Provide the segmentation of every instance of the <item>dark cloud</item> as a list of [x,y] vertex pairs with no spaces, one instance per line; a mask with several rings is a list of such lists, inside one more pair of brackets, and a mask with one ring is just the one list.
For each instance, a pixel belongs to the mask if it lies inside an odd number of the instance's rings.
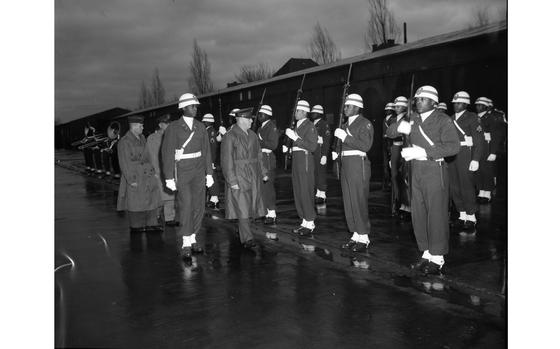
[[[317,21],[326,27],[345,58],[364,53],[363,35],[367,21],[367,0],[305,0],[262,1],[256,0],[233,1],[223,0],[188,1],[174,0],[108,0],[102,1],[80,0],[56,0],[55,5],[55,117],[65,121],[117,106],[131,108],[136,106],[141,81],[148,83],[156,66],[169,96],[179,95],[187,90],[188,67],[194,38],[208,54],[212,67],[212,77],[216,87],[223,88],[227,82],[232,81],[242,65],[265,62],[278,69],[289,57],[305,57],[311,29]],[[504,15],[506,6],[506,0],[469,1],[447,0],[393,0],[391,6],[399,23],[408,22],[409,41],[465,28],[472,19],[473,9],[477,6],[487,6],[493,18]]]

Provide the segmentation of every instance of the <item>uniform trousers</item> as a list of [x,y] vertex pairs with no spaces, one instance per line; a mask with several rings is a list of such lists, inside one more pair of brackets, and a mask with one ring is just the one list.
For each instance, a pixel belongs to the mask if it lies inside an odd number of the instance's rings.
[[213,185],[209,188],[207,190],[207,194],[210,196],[218,196],[219,194],[219,185],[217,176],[217,172],[215,171],[212,176],[214,181]]
[[411,207],[412,223],[414,232],[419,250],[423,251],[427,250],[433,255],[442,255],[448,252],[449,231],[448,218],[449,191],[448,186],[449,182],[447,164],[444,162],[412,160]]
[[249,240],[253,239],[253,235],[250,228],[250,219],[248,218],[239,218],[238,221],[238,225],[240,241],[242,243],[244,243]]
[[478,190],[488,191],[492,192],[494,189],[494,176],[495,178],[494,162],[487,161],[489,154],[489,147],[488,142],[484,142],[482,155],[481,156],[481,160],[479,165],[479,169],[476,175],[476,186]]
[[356,232],[359,234],[369,234],[371,228],[369,218],[368,202],[371,171],[370,161],[367,157],[359,156],[342,156],[341,183],[343,197],[344,209],[347,225],[350,232]]
[[[205,208],[205,171],[203,166],[196,166],[195,168],[184,171],[178,169],[177,174],[177,213],[180,226],[179,235],[188,236],[199,232],[204,214]],[[182,160],[180,161],[198,161],[202,162],[202,158]]]
[[315,186],[314,165],[312,154],[308,152],[298,151],[294,151],[292,157],[292,180],[294,199],[297,212],[299,217],[307,221],[314,221],[316,217],[316,213],[314,203]]
[[315,168],[314,173],[316,181],[316,188],[321,191],[326,192],[327,188],[327,184],[326,173],[327,165],[321,165],[320,162],[322,155],[319,148],[317,150],[313,155]]
[[275,156],[271,153],[266,153],[262,152],[263,160],[264,165],[267,170],[268,181],[262,183],[262,185],[263,201],[266,209],[271,210],[276,210],[276,192],[275,187],[276,171],[275,164],[276,160]]
[[401,192],[402,194],[403,181],[401,169],[400,167],[402,159],[400,152],[401,152],[402,146],[395,145],[391,145],[391,155],[390,159],[391,167],[390,171],[391,175],[392,202],[393,205],[402,203]]
[[160,208],[144,211],[128,211],[129,222],[130,228],[142,228],[148,226],[157,226],[158,224],[157,218]]
[[469,171],[469,168],[471,160],[471,148],[469,147],[462,146],[459,153],[448,163],[449,175],[449,180],[451,197],[456,209],[460,212],[465,211],[467,215],[471,215],[475,213],[477,208],[476,199],[475,181],[474,180],[475,172]]

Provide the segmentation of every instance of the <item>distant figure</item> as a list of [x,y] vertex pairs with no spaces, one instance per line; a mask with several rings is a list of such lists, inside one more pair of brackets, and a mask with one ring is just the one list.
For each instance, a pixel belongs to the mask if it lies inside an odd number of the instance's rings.
[[382,142],[383,172],[383,176],[382,189],[384,190],[388,189],[390,185],[391,175],[390,163],[391,155],[391,147],[392,141],[387,138],[386,133],[388,128],[395,120],[395,106],[393,102],[388,102],[385,106],[384,110],[385,116],[383,120],[382,127],[383,137]]
[[175,193],[166,188],[165,189],[164,177],[161,168],[161,146],[164,133],[170,122],[170,114],[165,114],[158,118],[158,129],[147,138],[147,146],[150,156],[150,160],[156,171],[156,176],[157,176],[163,203],[163,215],[166,225],[175,226],[179,223],[175,221]]
[[226,184],[225,189],[225,219],[238,219],[239,239],[245,248],[254,249],[256,245],[250,227],[250,218],[256,218],[264,216],[266,212],[262,197],[262,182],[268,180],[267,173],[263,163],[262,152],[257,135],[251,130],[252,118],[252,107],[236,112],[236,122],[224,136],[221,146],[221,165]]
[[263,160],[263,164],[267,172],[268,180],[262,184],[264,205],[267,210],[264,223],[266,225],[273,225],[277,223],[276,206],[276,191],[274,185],[275,185],[276,171],[276,159],[275,152],[278,146],[279,134],[273,115],[272,108],[268,105],[263,105],[257,113],[258,120],[260,121],[261,125],[257,132],[258,138],[260,143]]
[[324,119],[324,111],[322,105],[314,105],[310,113],[310,118],[313,122],[317,131],[318,139],[318,144],[317,148],[313,153],[315,165],[315,182],[316,186],[315,201],[316,204],[322,204],[326,202],[327,180],[326,174],[327,166],[327,156],[328,156],[331,144],[332,135],[329,124]]
[[199,102],[196,96],[190,93],[185,93],[179,98],[178,107],[183,113],[182,117],[170,123],[165,132],[161,150],[163,169],[166,187],[173,191],[177,190],[177,212],[180,224],[179,234],[182,238],[181,256],[189,263],[193,253],[202,253],[203,249],[196,239],[201,227],[205,209],[205,185],[210,188],[213,184],[213,172],[208,135],[203,124],[194,118],[197,113]]
[[[355,252],[365,252],[370,244],[369,235],[371,228],[369,217],[369,209],[368,202],[370,185],[371,167],[367,154],[373,143],[374,131],[372,123],[360,113],[363,107],[363,98],[357,94],[349,94],[346,98],[343,111],[347,121],[334,131],[334,136],[341,140],[341,170],[340,181],[344,206],[344,211],[348,230],[353,234],[348,242],[342,245],[342,248]],[[338,153],[333,152],[333,160],[336,160]]]
[[218,153],[218,141],[217,137],[221,135],[214,129],[214,115],[208,113],[203,116],[202,121],[206,128],[207,133],[210,144],[210,151],[213,171],[213,180],[214,182],[212,186],[208,188],[207,192],[207,196],[209,196],[209,200],[206,204],[206,206],[215,210],[219,210],[219,184],[218,184],[216,168],[218,159],[217,157]]
[[445,102],[440,102],[436,108],[436,110],[437,110],[447,115],[448,115],[447,112],[447,106]]
[[131,233],[135,233],[147,231],[152,231],[156,232],[161,231],[161,226],[159,226],[157,221],[159,209],[162,204],[159,183],[153,164],[151,164],[149,154],[146,147],[146,139],[142,133],[144,120],[142,116],[135,115],[128,118],[129,126],[129,130],[118,143],[118,151],[119,163],[122,175],[120,181],[118,196],[117,207],[117,211],[126,210],[128,213]]
[[302,220],[301,225],[292,231],[300,236],[311,236],[315,226],[314,221],[316,217],[314,202],[315,185],[313,153],[316,150],[318,138],[316,129],[312,122],[307,119],[307,115],[310,111],[310,107],[308,102],[304,100],[297,101],[295,118],[297,121],[295,129],[287,128],[284,134],[293,141],[292,152],[292,182],[295,205],[298,215]]
[[444,158],[457,154],[460,149],[459,138],[451,120],[447,115],[435,110],[438,100],[438,92],[433,86],[421,86],[414,95],[417,113],[413,114],[409,122],[402,122],[397,129],[398,132],[409,135],[411,146],[404,148],[401,153],[405,161],[411,161],[412,168],[411,197],[412,224],[418,247],[423,253],[419,261],[411,266],[412,270],[417,270],[425,274],[440,274],[445,261],[443,256],[449,252],[449,226],[448,222],[449,202],[449,189],[448,170]]

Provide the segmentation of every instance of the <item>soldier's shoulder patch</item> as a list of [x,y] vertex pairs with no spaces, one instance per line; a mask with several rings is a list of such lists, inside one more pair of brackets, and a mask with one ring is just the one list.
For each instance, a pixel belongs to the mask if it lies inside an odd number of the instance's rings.
[[372,128],[372,125],[369,121],[366,126],[369,130],[370,129]]
[[476,129],[477,132],[482,132],[482,128],[480,124],[479,124]]

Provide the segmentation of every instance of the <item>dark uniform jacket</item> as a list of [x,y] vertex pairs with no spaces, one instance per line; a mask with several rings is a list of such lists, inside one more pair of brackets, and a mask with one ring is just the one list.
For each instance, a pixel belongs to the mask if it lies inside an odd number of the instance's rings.
[[301,126],[296,127],[295,131],[299,138],[298,138],[293,142],[293,146],[295,146],[306,150],[311,153],[315,151],[317,147],[317,132],[315,127],[311,121],[307,119],[303,119],[305,120],[299,125]]
[[348,127],[348,122],[344,123],[341,128],[347,132],[347,136],[342,144],[342,151],[351,150],[359,150],[367,153],[370,149],[372,145],[374,132],[371,122],[361,115],[359,115]]
[[330,145],[332,137],[332,133],[329,124],[323,119],[318,119],[318,121],[314,123],[317,133],[317,135],[323,139],[323,143],[318,145],[317,149],[314,151],[319,151],[322,156],[328,156],[330,151]]
[[[484,136],[483,138],[482,128],[478,116],[474,113],[469,111],[465,111],[460,117],[457,121],[454,113],[452,116],[452,120],[456,122],[453,123],[457,132],[460,142],[465,141],[465,136],[472,137],[473,145],[471,148],[471,160],[480,161],[483,148]],[[460,129],[456,126],[458,125]]]
[[506,126],[505,125],[503,113],[500,113],[493,111],[487,112],[480,118],[480,120],[482,127],[484,133],[489,133],[491,138],[490,142],[485,141],[488,145],[488,154],[496,154],[504,151],[505,135]]
[[397,121],[397,117],[396,116],[390,119],[390,123],[385,132],[385,136],[390,139],[390,143],[391,145],[395,142],[403,142],[404,138],[402,134],[397,131],[398,126],[405,120],[404,114],[402,118]]
[[[221,146],[221,162],[224,178],[226,183],[225,188],[225,219],[231,219],[257,217],[264,216],[266,212],[262,198],[261,186],[263,178],[268,174],[263,164],[261,149],[257,135],[250,128],[247,135],[239,126],[235,125],[225,134]],[[238,185],[240,189],[232,189],[233,185]]]
[[[125,210],[135,212],[146,211],[155,209],[162,205],[159,183],[154,168],[150,161],[149,154],[146,147],[146,138],[141,134],[138,139],[129,130],[125,135],[118,143],[118,154],[122,177],[121,175],[117,204],[117,211]],[[137,183],[136,187],[131,186],[132,183]]]
[[184,154],[191,153],[195,153],[201,150],[202,156],[196,159],[188,159],[177,161],[177,171],[190,171],[195,170],[204,172],[207,176],[213,173],[209,138],[204,125],[199,121],[193,118],[193,130],[191,131],[185,121],[183,116],[178,119],[170,123],[165,132],[162,147],[162,158],[164,179],[170,179],[174,178],[175,157],[175,150],[181,148],[193,131],[194,133],[193,137],[183,151]]
[[268,149],[273,152],[268,155],[263,154],[263,158],[267,158],[267,161],[263,160],[265,166],[267,170],[276,168],[276,159],[275,152],[278,146],[279,134],[276,124],[274,120],[268,120],[265,125],[260,127],[257,132],[260,145],[262,149]]
[[213,164],[216,164],[217,159],[218,143],[216,139],[216,138],[218,134],[212,125],[210,125],[206,127],[206,131],[207,131],[210,144],[210,148],[211,160]]
[[[416,113],[412,114],[411,119],[411,125],[410,142],[414,145],[424,148],[427,154],[428,160],[435,160],[454,155],[458,153],[460,149],[460,144],[458,135],[452,120],[445,114],[435,110],[422,122],[421,116]],[[420,125],[426,135],[433,143],[432,147],[427,140],[422,134],[420,130]]]

